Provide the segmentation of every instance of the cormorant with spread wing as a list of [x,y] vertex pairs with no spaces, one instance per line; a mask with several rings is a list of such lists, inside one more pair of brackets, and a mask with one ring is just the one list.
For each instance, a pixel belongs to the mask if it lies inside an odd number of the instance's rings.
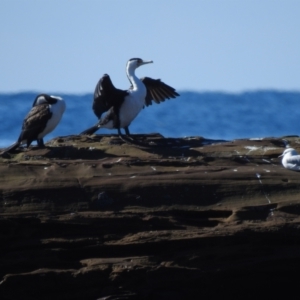
[[[110,129],[114,128],[118,130],[118,134],[121,135],[120,128],[124,128],[126,135],[130,135],[129,128],[128,128],[130,124],[140,112],[144,106],[152,105],[152,101],[159,103],[171,98],[179,96],[175,89],[166,84],[159,79],[153,79],[146,77],[139,79],[135,74],[135,70],[139,67],[146,64],[153,63],[153,61],[145,61],[139,58],[132,58],[127,62],[126,69],[126,74],[132,86],[127,90],[122,90],[115,88],[108,74],[104,74],[95,87],[93,106],[93,111],[99,120],[97,124],[82,132],[81,134],[93,134],[101,127]],[[100,118],[104,112],[107,112],[103,118]]]

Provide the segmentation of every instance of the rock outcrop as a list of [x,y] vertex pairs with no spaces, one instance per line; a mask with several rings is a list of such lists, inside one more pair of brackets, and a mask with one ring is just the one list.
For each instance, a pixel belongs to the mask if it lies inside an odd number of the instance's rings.
[[158,134],[134,135],[134,139],[121,139],[114,135],[75,136],[61,137],[51,140],[44,149],[31,148],[4,155],[0,160],[0,278],[0,299],[184,299],[222,297],[253,298],[262,290],[268,292],[268,296],[276,295],[279,290],[284,290],[287,297],[297,287],[295,274],[300,266],[300,174],[283,168],[279,157],[287,143],[299,151],[300,137],[248,139],[229,141],[212,141],[200,137],[178,138],[165,138]]

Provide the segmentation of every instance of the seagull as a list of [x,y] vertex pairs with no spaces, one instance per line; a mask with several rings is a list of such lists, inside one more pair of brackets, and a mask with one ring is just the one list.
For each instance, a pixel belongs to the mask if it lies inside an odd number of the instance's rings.
[[[175,98],[180,95],[175,90],[175,89],[166,84],[159,79],[154,79],[147,77],[141,78],[139,79],[135,74],[135,70],[139,67],[146,64],[153,63],[153,61],[146,61],[139,58],[132,58],[127,62],[126,69],[126,73],[131,85],[128,90],[123,90],[115,88],[108,74],[104,74],[97,83],[94,93],[93,110],[99,120],[98,123],[82,132],[81,135],[85,134],[89,135],[95,133],[100,128],[117,129],[120,137],[122,135],[120,129],[124,128],[126,135],[130,136],[129,126],[143,108],[150,105],[154,102],[158,104],[168,99]],[[102,117],[101,117],[103,113],[107,113]]]
[[283,154],[278,157],[283,157],[282,160],[282,165],[287,169],[293,170],[296,171],[300,171],[300,156],[296,150],[292,148],[286,148],[288,149],[284,150]]
[[66,106],[65,101],[60,97],[56,96],[52,96],[45,94],[39,94],[34,101],[31,109],[23,121],[22,129],[19,137],[17,141],[13,144],[5,149],[0,153],[3,154],[12,151],[21,145],[26,144],[27,149],[33,141],[36,140],[39,147],[44,147],[44,143],[43,138],[49,133],[54,130],[60,121],[65,110]]

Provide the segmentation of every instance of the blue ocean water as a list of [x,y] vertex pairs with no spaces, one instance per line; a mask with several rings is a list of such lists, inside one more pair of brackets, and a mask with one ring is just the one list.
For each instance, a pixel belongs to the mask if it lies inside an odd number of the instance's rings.
[[[180,97],[159,104],[155,104],[142,110],[138,116],[132,123],[130,127],[131,133],[159,133],[166,137],[200,136],[210,139],[232,140],[241,138],[278,137],[286,135],[300,135],[300,92],[293,92],[269,90],[263,91],[252,91],[236,94],[217,92],[201,92],[179,91]],[[5,147],[11,144],[18,138],[24,117],[30,109],[35,98],[38,93],[26,92],[27,93],[0,94],[0,114],[1,118],[0,137],[0,147]],[[61,122],[55,130],[44,138],[46,142],[54,137],[78,134],[98,121],[91,108],[92,102],[92,94],[54,94],[64,98],[68,106]],[[116,130],[99,129],[98,133],[109,133],[116,134]]]

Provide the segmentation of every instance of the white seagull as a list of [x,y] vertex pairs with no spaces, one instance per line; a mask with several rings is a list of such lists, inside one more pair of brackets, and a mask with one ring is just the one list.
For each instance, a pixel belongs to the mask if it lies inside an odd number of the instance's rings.
[[282,157],[282,165],[287,169],[296,171],[300,171],[300,156],[296,150],[292,148],[286,148],[288,149],[284,150],[283,154],[278,157]]

